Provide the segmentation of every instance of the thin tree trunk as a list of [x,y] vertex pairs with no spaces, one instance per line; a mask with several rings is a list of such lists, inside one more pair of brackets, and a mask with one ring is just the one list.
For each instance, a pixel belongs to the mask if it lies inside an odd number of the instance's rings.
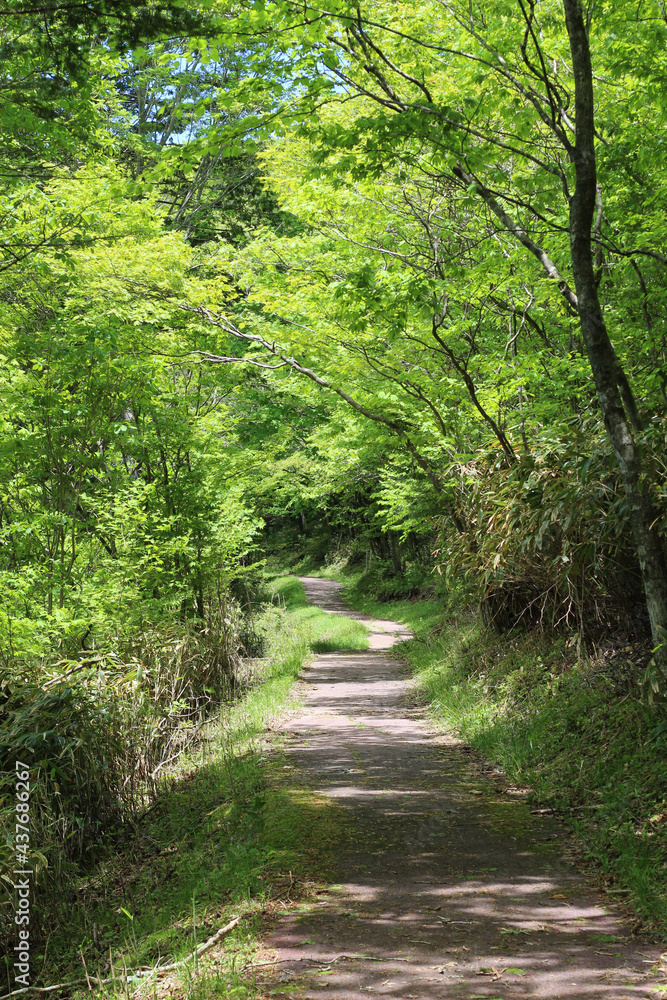
[[403,575],[404,570],[396,538],[391,531],[387,535],[388,544],[394,571],[399,576]]
[[[581,330],[597,391],[604,423],[615,453],[625,488],[646,597],[653,639],[656,646],[667,640],[667,565],[660,537],[654,525],[658,516],[647,488],[641,481],[641,459],[633,434],[636,410],[627,379],[622,370],[607,331],[597,289],[591,233],[596,202],[596,174],[593,79],[589,41],[580,0],[562,0],[571,52],[575,85],[576,139],[574,154],[576,188],[570,203],[570,240],[572,268],[576,289]],[[667,664],[667,648],[658,655],[662,664]]]

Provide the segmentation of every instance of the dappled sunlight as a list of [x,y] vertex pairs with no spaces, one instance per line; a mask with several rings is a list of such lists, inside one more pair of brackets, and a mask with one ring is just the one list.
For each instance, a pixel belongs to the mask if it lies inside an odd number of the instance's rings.
[[[304,711],[285,725],[286,784],[298,773],[299,781],[343,807],[349,816],[338,868],[339,883],[313,904],[284,918],[267,943],[279,953],[282,985],[293,981],[297,996],[355,1000],[368,995],[425,1000],[447,997],[532,997],[602,1000],[651,995],[650,969],[659,956],[656,947],[644,946],[640,955],[626,925],[607,908],[555,846],[564,833],[552,817],[534,817],[523,800],[484,779],[459,742],[430,734],[413,702],[400,663],[377,648],[362,652],[320,655],[304,677]],[[342,612],[337,586],[321,580],[316,583],[317,601],[327,589],[327,610]]]

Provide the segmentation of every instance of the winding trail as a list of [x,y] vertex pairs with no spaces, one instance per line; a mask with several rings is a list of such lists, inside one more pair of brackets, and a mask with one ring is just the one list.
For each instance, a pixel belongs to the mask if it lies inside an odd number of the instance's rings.
[[371,634],[369,651],[319,655],[304,674],[305,708],[283,726],[288,760],[294,766],[299,785],[330,797],[347,811],[349,830],[339,866],[338,883],[312,903],[284,915],[265,943],[281,962],[266,983],[267,995],[300,1000],[359,1000],[370,997],[416,1000],[451,998],[566,998],[570,1000],[620,1000],[657,995],[655,967],[660,949],[637,942],[624,918],[613,913],[562,851],[568,835],[552,817],[531,815],[521,790],[508,788],[498,772],[485,776],[458,740],[433,734],[417,705],[403,666],[385,651],[410,633],[403,626],[350,612],[341,601],[339,584],[315,578],[300,578],[311,602],[332,613],[345,614],[365,622]]

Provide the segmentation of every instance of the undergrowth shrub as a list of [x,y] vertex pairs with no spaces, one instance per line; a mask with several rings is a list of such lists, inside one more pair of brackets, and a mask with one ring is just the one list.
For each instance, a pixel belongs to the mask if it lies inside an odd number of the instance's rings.
[[380,600],[392,600],[419,596],[424,597],[432,594],[438,582],[431,572],[416,564],[405,564],[401,572],[397,572],[391,563],[378,560],[355,581],[355,587],[359,592],[376,598]]
[[113,652],[98,654],[83,653],[78,660],[15,663],[0,684],[0,932],[8,930],[12,917],[12,870],[14,866],[14,779],[16,759],[31,767],[30,838],[39,890],[31,933],[38,936],[41,916],[58,908],[58,896],[71,871],[113,838],[159,794],[163,769],[193,742],[201,725],[217,705],[230,701],[249,679],[239,654],[241,623],[238,603],[228,598],[210,609],[205,623],[174,622],[147,628]]
[[495,453],[460,468],[459,515],[468,528],[464,533],[454,532],[445,518],[439,520],[441,536],[438,560],[441,571],[450,579],[462,573],[478,591],[486,621],[501,632],[520,626],[538,627],[545,630],[574,629],[593,637],[622,622],[623,628],[638,635],[647,634],[648,621],[625,499],[613,459],[599,421],[571,421],[568,438],[559,437],[552,431],[544,431],[528,453],[509,468]]
[[242,697],[222,706],[202,724],[202,741],[178,758],[169,771],[158,798],[130,824],[109,850],[91,855],[75,870],[73,863],[62,883],[58,903],[49,916],[49,945],[32,982],[38,987],[80,979],[84,961],[92,974],[118,977],[191,952],[195,935],[208,935],[235,915],[244,916],[240,932],[216,969],[219,996],[246,995],[249,985],[246,961],[252,961],[252,942],[260,913],[307,894],[329,874],[340,814],[327,799],[284,780],[282,754],[267,753],[263,734],[290,701],[291,688],[309,652],[310,621],[276,603],[258,611],[253,626],[265,645],[266,656],[242,665],[249,678]]

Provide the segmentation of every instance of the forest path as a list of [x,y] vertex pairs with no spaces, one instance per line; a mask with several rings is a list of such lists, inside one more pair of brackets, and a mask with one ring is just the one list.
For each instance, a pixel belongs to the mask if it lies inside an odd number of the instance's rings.
[[638,944],[624,919],[607,911],[602,899],[562,853],[563,828],[550,817],[532,816],[520,790],[507,788],[500,775],[485,776],[456,739],[433,734],[416,702],[403,665],[384,651],[409,634],[403,626],[350,612],[340,600],[340,585],[323,579],[300,578],[311,602],[332,613],[347,614],[366,623],[370,631],[369,651],[318,655],[304,676],[305,708],[284,725],[287,759],[294,768],[288,781],[325,795],[346,809],[348,828],[335,884],[316,900],[283,916],[265,944],[280,962],[265,985],[267,995],[300,1000],[360,1000],[369,996],[409,1000],[456,998],[607,1000],[656,996],[656,979],[649,971],[659,957],[659,948]]

